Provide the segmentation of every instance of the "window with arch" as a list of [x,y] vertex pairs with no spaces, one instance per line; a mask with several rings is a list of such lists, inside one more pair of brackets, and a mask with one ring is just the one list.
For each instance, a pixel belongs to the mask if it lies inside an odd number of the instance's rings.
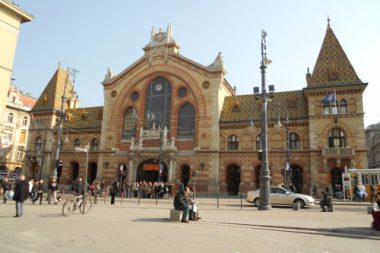
[[261,150],[261,135],[259,134],[256,139],[256,150]]
[[42,147],[42,139],[41,137],[37,137],[35,141],[35,151],[41,151]]
[[128,139],[132,137],[135,137],[136,133],[136,112],[135,108],[130,108],[125,112],[123,124],[122,138],[124,139]]
[[330,130],[329,134],[328,141],[329,148],[344,147],[346,147],[346,140],[344,132],[340,129],[339,128],[335,128],[331,130]]
[[8,116],[8,122],[12,123],[14,118],[14,114],[13,113],[9,113]]
[[195,111],[194,106],[189,103],[187,103],[183,105],[179,111],[178,116],[178,129],[177,136],[180,137],[187,137],[191,138],[194,137],[195,119]]
[[239,140],[237,136],[236,135],[232,135],[228,137],[228,150],[238,150],[239,148]]
[[290,150],[299,150],[300,148],[300,138],[298,134],[294,133],[290,133],[289,136],[289,146]]
[[28,118],[25,116],[23,119],[22,124],[23,126],[27,126],[28,122]]
[[155,125],[158,129],[159,127],[164,128],[165,126],[170,129],[171,105],[172,88],[169,82],[166,78],[162,77],[158,77],[150,83],[146,92],[145,109],[145,128],[151,129]]
[[95,138],[94,137],[91,141],[90,146],[90,151],[97,151],[98,147],[98,140]]
[[74,140],[74,147],[80,147],[80,138],[79,140],[78,138]]
[[342,99],[339,104],[339,113],[348,113],[348,108],[347,101],[344,99]]

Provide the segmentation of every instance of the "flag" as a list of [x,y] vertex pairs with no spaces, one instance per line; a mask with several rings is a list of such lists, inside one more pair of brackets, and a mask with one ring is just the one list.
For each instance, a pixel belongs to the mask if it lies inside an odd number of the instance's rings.
[[321,100],[321,103],[324,104],[329,104],[336,101],[336,93],[335,91],[331,93],[330,93]]

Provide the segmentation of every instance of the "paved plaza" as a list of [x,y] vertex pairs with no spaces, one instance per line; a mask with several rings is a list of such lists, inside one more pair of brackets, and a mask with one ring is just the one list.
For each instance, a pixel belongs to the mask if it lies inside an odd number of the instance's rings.
[[25,215],[20,218],[14,218],[15,206],[13,201],[0,205],[0,252],[166,252],[221,252],[225,253],[272,252],[296,252],[319,253],[336,252],[375,253],[380,252],[380,232],[369,230],[369,225],[372,219],[366,212],[366,204],[348,203],[340,203],[336,205],[336,211],[332,213],[322,213],[318,207],[294,211],[290,208],[274,208],[269,211],[259,211],[251,205],[243,202],[242,209],[240,199],[221,199],[218,209],[214,198],[199,198],[201,220],[189,224],[169,222],[169,212],[172,205],[172,200],[158,200],[157,205],[155,200],[137,199],[117,200],[115,205],[110,205],[109,198],[105,204],[102,198],[86,216],[77,212],[69,217],[63,217],[61,213],[62,205],[32,205],[28,200],[25,205]]

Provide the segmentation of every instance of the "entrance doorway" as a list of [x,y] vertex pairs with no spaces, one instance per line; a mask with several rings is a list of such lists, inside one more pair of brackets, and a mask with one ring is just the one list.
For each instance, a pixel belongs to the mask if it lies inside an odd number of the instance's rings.
[[79,175],[79,164],[77,162],[73,162],[71,163],[72,173],[72,180],[73,182],[76,181]]
[[166,165],[161,161],[161,169],[159,163],[156,159],[150,159],[140,163],[137,169],[136,180],[138,182],[142,181],[151,182],[167,182],[168,178],[168,170]]
[[295,186],[297,194],[298,193],[302,193],[303,191],[304,182],[303,177],[303,169],[300,167],[292,165],[291,168],[292,169],[291,174],[291,181],[294,186]]
[[235,165],[231,165],[227,167],[227,186],[228,194],[231,195],[238,195],[239,191],[240,183],[240,173],[241,171],[239,166]]
[[340,185],[341,188],[343,184],[342,181],[342,174],[343,170],[340,168],[335,168],[331,170],[331,185],[333,188],[334,190],[335,185]]
[[95,181],[95,180],[97,176],[97,164],[93,162],[91,162],[90,164],[89,162],[88,173],[88,183],[90,184]]
[[181,180],[180,180],[182,184],[186,187],[189,181],[190,177],[190,167],[187,165],[182,165],[181,170]]

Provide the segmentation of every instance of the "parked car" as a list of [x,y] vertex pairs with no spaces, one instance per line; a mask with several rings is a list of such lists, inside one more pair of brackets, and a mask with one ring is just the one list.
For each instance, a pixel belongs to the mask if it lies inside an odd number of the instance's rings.
[[[295,203],[299,203],[300,207],[300,208],[309,207],[315,205],[315,199],[312,197],[308,195],[296,193],[294,193],[282,187],[276,186],[271,186],[270,189],[270,200],[272,205],[274,206],[287,205],[292,206],[294,202]],[[260,190],[261,189],[258,189],[254,191],[248,191],[247,194],[247,202],[253,203],[257,206],[259,206]]]

